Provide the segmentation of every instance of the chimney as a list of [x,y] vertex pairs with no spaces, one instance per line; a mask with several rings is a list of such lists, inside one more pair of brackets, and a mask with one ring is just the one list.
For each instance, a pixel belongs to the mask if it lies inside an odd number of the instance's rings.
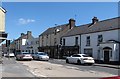
[[21,37],[25,35],[24,33],[21,33]]
[[72,17],[69,21],[70,26],[69,29],[73,29],[71,28],[75,27],[75,21]]
[[28,38],[32,36],[32,32],[31,31],[27,31],[27,34]]
[[92,20],[92,24],[94,24],[99,21],[97,18],[98,17],[94,17]]

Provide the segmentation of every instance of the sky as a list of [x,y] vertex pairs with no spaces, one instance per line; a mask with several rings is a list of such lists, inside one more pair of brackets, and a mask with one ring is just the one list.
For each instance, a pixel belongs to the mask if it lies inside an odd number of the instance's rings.
[[98,17],[99,20],[103,20],[113,18],[118,16],[118,3],[116,2],[3,2],[1,6],[7,10],[6,17],[6,33],[8,33],[8,38],[6,39],[14,40],[12,39],[17,39],[20,35],[22,33],[27,33],[27,31],[32,31],[32,33],[34,37],[38,37],[41,33],[48,29],[48,28],[56,26],[55,25],[55,24],[59,25],[68,23],[70,18],[74,18],[76,20],[76,24],[77,26],[85,24],[91,23],[91,19],[95,16]]

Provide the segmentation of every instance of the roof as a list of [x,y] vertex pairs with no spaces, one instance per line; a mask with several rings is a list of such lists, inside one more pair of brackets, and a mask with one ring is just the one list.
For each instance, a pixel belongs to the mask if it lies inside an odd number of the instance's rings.
[[55,31],[56,30],[60,29],[59,30],[59,31],[63,31],[67,26],[68,28],[68,24],[64,24],[62,25],[57,25],[59,26],[49,28],[40,35],[40,36],[44,35],[53,34]]
[[118,21],[120,21],[120,17],[116,17],[116,18],[109,19],[101,21],[99,21],[94,24],[90,23],[88,24],[82,25],[75,27],[72,29],[70,30],[72,31],[68,31],[63,37],[71,36],[76,35],[85,34],[97,32],[107,31],[116,29],[120,29],[120,25],[119,27],[118,24],[119,26]]
[[4,13],[8,12],[2,7],[0,7],[0,8]]
[[27,38],[27,34],[26,34],[22,36],[21,36],[17,39],[16,40],[16,41],[22,39],[22,38],[25,39]]

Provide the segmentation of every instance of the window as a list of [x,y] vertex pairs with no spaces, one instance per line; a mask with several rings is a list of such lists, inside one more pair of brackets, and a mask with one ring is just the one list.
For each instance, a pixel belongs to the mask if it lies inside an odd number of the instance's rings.
[[60,38],[60,43],[62,46],[62,38]]
[[92,57],[92,54],[93,50],[91,49],[84,49],[84,54],[85,54]]
[[63,39],[63,44],[65,47],[65,39]]
[[78,43],[78,37],[75,37],[75,44],[77,47]]
[[102,35],[98,35],[98,46],[103,40],[103,36]]
[[74,55],[71,57],[82,57],[79,55]]
[[109,50],[110,54],[110,58],[112,58],[112,50]]
[[81,55],[84,57],[90,57],[87,55]]
[[90,36],[87,36],[86,41],[86,46],[90,46]]
[[48,35],[45,37],[48,38]]
[[42,35],[42,47],[44,43],[44,37]]

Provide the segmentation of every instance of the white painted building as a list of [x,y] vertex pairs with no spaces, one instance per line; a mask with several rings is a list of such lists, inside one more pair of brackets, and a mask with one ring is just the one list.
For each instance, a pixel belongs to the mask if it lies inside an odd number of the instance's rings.
[[39,39],[40,38],[36,38],[32,37],[34,38],[26,39],[25,44],[26,45],[22,45],[21,48],[22,52],[28,52],[33,53],[38,52],[39,41],[38,43]]
[[[83,25],[76,27],[69,32],[65,35],[63,36],[62,41],[62,45],[65,46],[62,49],[64,50],[64,48],[65,47],[67,46],[75,46],[77,41],[78,41],[79,51],[78,53],[83,53],[87,54],[91,56],[96,60],[102,61],[106,63],[119,61],[120,60],[119,55],[120,57],[120,50],[119,52],[120,48],[119,46],[120,40],[120,26],[117,26],[120,24],[118,24],[120,19],[119,17],[105,20],[101,21],[98,21],[97,17],[95,17],[92,19],[92,23]],[[78,40],[74,39],[77,37],[78,37]]]
[[30,52],[31,53],[38,52],[39,40],[39,38],[35,38],[32,36],[32,32],[31,31],[27,31],[27,34],[21,33],[21,36],[17,39],[15,40],[16,42],[15,41],[16,45],[15,43],[16,47],[15,48],[16,52]]

